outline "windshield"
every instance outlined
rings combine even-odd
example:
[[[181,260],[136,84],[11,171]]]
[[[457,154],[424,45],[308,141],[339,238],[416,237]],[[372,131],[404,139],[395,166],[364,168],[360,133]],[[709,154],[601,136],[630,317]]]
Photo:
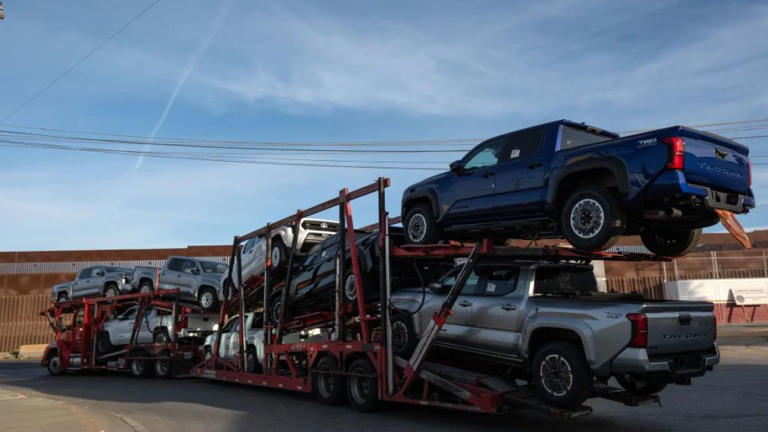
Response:
[[[560,149],[569,149],[596,143],[611,140],[612,137],[601,135],[597,133],[582,129],[568,126],[562,126]]]
[[[586,295],[597,292],[597,282],[591,266],[544,266],[537,268],[535,276],[534,294],[544,295],[551,294],[580,295]]]
[[[202,269],[203,273],[226,273],[228,270],[228,266],[222,263],[205,261],[200,262]]]

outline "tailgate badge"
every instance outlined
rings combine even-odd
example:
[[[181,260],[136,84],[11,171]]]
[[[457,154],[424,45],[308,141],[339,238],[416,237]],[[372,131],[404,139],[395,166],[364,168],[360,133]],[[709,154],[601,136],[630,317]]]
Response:
[[[715,148],[715,154],[718,159],[725,160],[728,154],[727,152],[719,150],[720,149]]]

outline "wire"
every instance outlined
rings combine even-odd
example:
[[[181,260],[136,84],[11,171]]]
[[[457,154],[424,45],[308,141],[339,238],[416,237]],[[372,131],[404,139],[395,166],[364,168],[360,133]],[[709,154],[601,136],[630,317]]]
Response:
[[[30,104],[45,92],[74,70],[122,32],[160,2],[162,0],[155,0],[113,33],[110,35],[94,48],[68,68],[61,73],[46,85],[24,101],[4,117],[0,120],[0,124],[2,124]]]

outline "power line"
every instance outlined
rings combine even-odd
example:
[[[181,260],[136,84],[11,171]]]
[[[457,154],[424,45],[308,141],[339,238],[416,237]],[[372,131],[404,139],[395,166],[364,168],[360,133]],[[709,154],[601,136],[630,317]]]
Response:
[[[122,32],[162,0],[155,0],[113,33],[110,35],[94,48],[68,68],[39,90],[20,104],[8,114],[0,120],[0,124],[2,124],[27,106],[79,66]]]

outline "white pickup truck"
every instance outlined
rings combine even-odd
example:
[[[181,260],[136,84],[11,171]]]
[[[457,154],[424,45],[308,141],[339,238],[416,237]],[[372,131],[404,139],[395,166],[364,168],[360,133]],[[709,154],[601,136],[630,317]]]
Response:
[[[217,314],[183,314],[179,316],[178,323],[174,326],[172,311],[153,307],[146,308],[138,330],[136,343],[170,343],[172,334],[176,340],[193,342],[195,339],[200,340],[212,332],[218,320]],[[129,344],[139,306],[133,306],[115,317],[106,321],[96,338],[96,351],[101,354],[109,353]]]
[[[263,329],[257,326],[260,322],[257,315],[253,313],[246,313],[245,329],[246,337],[246,353],[249,372],[256,372],[260,370],[264,360],[264,337]],[[222,328],[221,335],[221,343],[219,347],[219,356],[226,360],[233,360],[235,355],[239,352],[239,330],[240,320],[239,315],[235,315],[228,320]],[[206,359],[210,358],[216,338],[215,332],[206,337],[204,347]]]

